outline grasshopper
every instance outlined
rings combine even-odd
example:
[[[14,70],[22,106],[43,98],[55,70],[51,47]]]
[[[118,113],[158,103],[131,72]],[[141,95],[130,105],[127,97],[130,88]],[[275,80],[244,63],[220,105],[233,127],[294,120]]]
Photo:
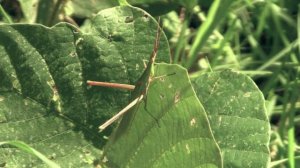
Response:
[[[145,108],[147,108],[147,96],[150,84],[154,79],[161,78],[162,76],[155,77],[154,66],[155,60],[157,55],[161,33],[161,31],[162,31],[159,25],[158,26],[155,40],[153,50],[150,56],[149,61],[146,66],[146,68],[143,74],[136,83],[136,87],[132,85],[120,84],[114,83],[100,82],[92,81],[88,81],[86,82],[90,85],[101,86],[109,87],[120,88],[131,90],[135,89],[133,95],[139,95],[124,108],[111,118],[108,120],[103,124],[99,126],[100,132],[102,131],[110,125],[117,120],[127,112],[133,107],[143,100],[144,102],[145,100]],[[160,23],[160,19],[158,19],[158,24]]]

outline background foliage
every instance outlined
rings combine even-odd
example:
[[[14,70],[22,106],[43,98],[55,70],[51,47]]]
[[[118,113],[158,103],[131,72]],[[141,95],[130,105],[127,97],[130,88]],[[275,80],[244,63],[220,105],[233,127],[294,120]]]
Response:
[[[272,128],[272,133],[269,147],[271,152],[273,164],[279,167],[294,167],[298,164],[299,148],[300,123],[299,112],[300,105],[299,98],[299,56],[300,8],[298,2],[293,0],[239,0],[235,1],[225,0],[206,1],[202,0],[153,0],[135,1],[127,1],[132,5],[141,7],[153,15],[162,17],[164,27],[171,49],[172,62],[182,65],[188,69],[191,78],[196,78],[205,72],[214,71],[230,68],[251,76],[262,91],[267,101],[266,105]],[[70,1],[64,0],[2,0],[1,4],[10,16],[2,17],[2,22],[29,23],[40,23],[47,26],[52,26],[61,21],[65,21],[77,25],[80,29],[88,31],[89,19],[100,10],[117,5],[117,1],[101,1],[89,0],[85,1],[77,0]]]

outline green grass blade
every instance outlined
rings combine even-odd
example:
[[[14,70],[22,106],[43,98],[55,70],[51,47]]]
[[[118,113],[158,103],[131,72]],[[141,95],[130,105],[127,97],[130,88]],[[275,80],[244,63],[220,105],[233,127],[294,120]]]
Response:
[[[215,0],[212,5],[209,11],[207,19],[205,21],[198,31],[195,39],[192,45],[191,49],[189,53],[187,62],[183,65],[189,69],[197,59],[197,55],[199,51],[204,45],[206,41],[211,34],[219,23],[223,20],[228,12],[228,10],[231,5],[234,1],[230,0]]]
[[[6,12],[3,8],[1,4],[0,5],[0,13],[4,18],[7,23],[12,24],[13,22],[11,18]]]
[[[54,162],[49,159],[41,153],[25,143],[21,141],[3,141],[5,142],[0,142],[0,146],[8,144],[9,145],[15,146],[16,147],[23,151],[24,151],[37,157],[40,159],[50,167],[53,168],[60,168],[60,166]]]
[[[300,4],[298,4],[298,8],[297,21],[297,32],[298,38],[297,36],[298,44],[298,54],[300,54]]]
[[[284,158],[286,159],[283,159],[271,162],[270,164],[270,168],[279,166],[279,165],[284,163],[287,162],[288,162],[288,158]],[[300,160],[300,156],[295,156],[295,160]]]
[[[297,109],[296,108],[296,104],[299,98],[299,84],[297,85],[292,85],[290,89],[291,91],[291,97],[289,102],[291,103],[291,106],[288,111],[288,132],[288,156],[289,164],[290,168],[295,168],[295,149],[296,145],[295,136],[296,138],[295,131],[295,118]]]
[[[189,20],[188,19],[184,19],[178,39],[178,41],[175,47],[174,58],[173,62],[176,64],[179,63],[180,57],[181,55],[184,51],[185,46],[187,43],[187,39],[185,34],[187,30],[187,27],[189,23]]]
[[[292,50],[293,49],[299,45],[298,42],[299,42],[298,39],[294,41],[291,44],[284,48],[279,52],[275,55],[271,57],[268,61],[258,68],[257,70],[264,70],[271,66],[271,65],[276,63],[276,61],[277,61],[283,57],[288,55]]]

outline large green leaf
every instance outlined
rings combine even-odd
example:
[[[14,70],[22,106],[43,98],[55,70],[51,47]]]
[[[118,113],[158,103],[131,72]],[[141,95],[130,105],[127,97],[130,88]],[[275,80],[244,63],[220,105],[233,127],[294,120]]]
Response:
[[[102,11],[94,19],[90,34],[83,34],[74,27],[67,24],[60,24],[50,28],[39,25],[30,25],[24,24],[0,26],[0,141],[18,140],[27,143],[36,149],[64,167],[76,167],[87,166],[87,163],[96,163],[100,153],[99,147],[105,142],[98,130],[98,125],[128,103],[129,93],[115,89],[91,88],[86,86],[86,80],[93,80],[134,84],[144,70],[143,61],[151,54],[157,28],[156,22],[142,10],[128,7],[117,7]],[[6,164],[7,167],[18,167],[22,165],[29,167],[36,166],[40,167],[41,161],[10,146],[0,147],[0,165]],[[165,35],[161,39],[162,46],[159,51],[159,60],[169,62],[169,50]]]
[[[145,101],[135,106],[122,120],[119,126],[110,139],[104,151],[102,161],[109,167],[176,167],[180,168],[185,167],[221,167],[222,163],[219,149],[212,135],[206,114],[194,91],[188,78],[187,71],[183,68],[177,65],[159,64],[155,66],[155,76],[159,76],[168,75],[156,79],[151,83]],[[140,90],[138,84],[136,90]]]
[[[208,116],[213,132],[215,138],[220,147],[224,161],[224,167],[234,167],[265,168],[269,163],[269,153],[268,146],[270,134],[270,127],[266,112],[264,97],[253,81],[248,77],[242,74],[228,70],[225,71],[209,73],[199,77],[193,81],[193,85],[196,91],[198,97],[203,104]]]

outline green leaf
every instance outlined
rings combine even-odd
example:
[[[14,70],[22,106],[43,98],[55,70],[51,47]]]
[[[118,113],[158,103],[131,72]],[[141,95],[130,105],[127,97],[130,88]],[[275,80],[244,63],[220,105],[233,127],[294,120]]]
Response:
[[[48,165],[49,167],[54,168],[59,168],[60,166],[55,163],[47,158],[47,157],[42,154],[26,144],[20,141],[9,141],[5,142],[0,142],[0,146],[8,144],[9,145],[15,146],[16,147],[31,154],[36,156]]]
[[[99,12],[101,10],[116,6],[118,5],[118,1],[116,0],[76,0],[71,0],[73,1],[69,1],[66,6],[67,13],[74,15],[78,17],[90,17],[94,14]]]
[[[96,158],[101,152],[90,143],[79,130],[75,130],[76,124],[61,117],[53,111],[48,110],[41,104],[31,99],[23,97],[19,93],[9,92],[1,92],[1,103],[0,101],[1,116],[0,139],[5,141],[14,140],[20,140],[29,144],[43,154],[49,159],[60,164],[63,168],[67,165],[74,167],[88,165],[86,158],[90,157],[95,160]],[[42,162],[36,157],[21,151],[17,148],[8,146],[0,148],[0,163],[4,164],[8,167],[19,167],[23,165],[26,167],[41,167]]]
[[[213,132],[215,138],[220,147],[224,162],[224,167],[263,167],[267,167],[270,156],[268,146],[270,135],[270,127],[266,112],[264,97],[253,81],[248,76],[227,70],[222,72],[214,72],[203,75],[193,81],[193,85],[195,89],[200,102],[202,102],[208,116]]]
[[[104,143],[103,134],[98,133],[98,126],[115,112],[128,103],[129,93],[121,90],[104,88],[88,87],[85,81],[90,80],[125,83],[134,83],[143,72],[143,60],[148,59],[151,54],[157,27],[157,23],[141,9],[127,7],[117,7],[102,11],[95,17],[89,34],[84,34],[71,25],[65,24],[59,24],[51,28],[38,25],[21,24],[0,26],[0,135],[1,141],[17,140],[25,142],[49,158],[58,163],[63,167],[83,167],[96,165],[101,152],[100,148]],[[37,158],[10,147],[0,148],[0,163],[5,163],[7,167],[17,167],[21,165],[29,167],[41,167],[42,162]],[[161,44],[159,60],[169,62],[169,48],[165,35],[161,39]]]
[[[23,12],[26,22],[27,23],[34,23],[36,20],[37,14],[37,10],[39,6],[38,4],[38,0],[21,0],[17,1],[19,2],[22,9],[22,14]]]
[[[155,76],[168,75],[156,79],[151,83],[145,101],[137,105],[123,117],[120,125],[111,137],[105,149],[102,161],[109,167],[205,167],[221,167],[222,165],[220,153],[210,129],[206,114],[201,104],[197,98],[188,78],[187,71],[183,68],[177,65],[161,64],[155,64]],[[136,90],[140,90],[137,86]]]

